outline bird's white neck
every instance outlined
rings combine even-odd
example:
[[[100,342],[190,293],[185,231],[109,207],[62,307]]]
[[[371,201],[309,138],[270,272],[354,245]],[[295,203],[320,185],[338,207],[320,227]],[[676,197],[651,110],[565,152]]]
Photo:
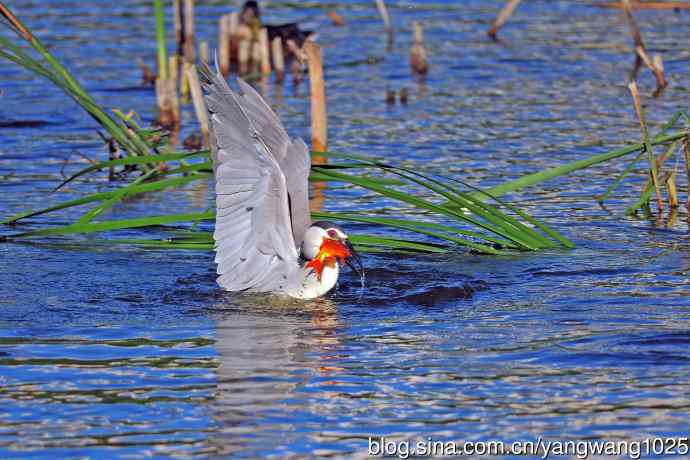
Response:
[[[336,261],[332,267],[327,265],[323,267],[320,279],[317,276],[313,269],[306,267],[302,267],[303,277],[302,282],[298,285],[294,291],[289,293],[291,296],[303,299],[313,299],[324,295],[334,288],[338,280],[339,272],[339,265]]]

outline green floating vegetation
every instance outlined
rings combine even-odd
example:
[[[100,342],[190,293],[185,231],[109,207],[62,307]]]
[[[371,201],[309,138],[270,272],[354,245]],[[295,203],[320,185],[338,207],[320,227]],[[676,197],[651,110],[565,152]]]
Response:
[[[330,180],[352,184],[399,203],[415,214],[389,218],[390,209],[374,209],[364,213],[314,212],[314,219],[329,219],[363,223],[372,226],[383,226],[403,231],[411,237],[392,238],[387,236],[360,235],[352,241],[364,250],[381,248],[428,252],[442,252],[457,246],[462,246],[480,253],[499,254],[509,251],[523,251],[573,246],[571,242],[546,226],[510,205],[499,203],[500,207],[488,204],[468,192],[475,189],[460,190],[447,179],[428,176],[411,170],[382,163],[366,157],[327,153],[319,153],[341,163],[313,167],[313,172],[319,181]],[[93,221],[97,216],[121,201],[139,195],[184,186],[195,181],[208,181],[213,177],[207,152],[195,152],[188,154],[156,154],[105,161],[85,168],[65,180],[63,185],[90,173],[117,165],[150,164],[158,167],[144,173],[131,182],[112,191],[95,193],[38,210],[25,212],[6,219],[1,223],[15,225],[26,219],[84,205],[96,204],[71,224],[31,230],[10,235],[6,239],[18,239],[157,227],[183,223],[192,224],[215,218],[212,212],[192,214],[175,214],[118,220]],[[187,234],[161,240],[128,240],[114,241],[161,248],[210,249],[212,245],[211,233],[200,236],[196,231],[192,241]],[[172,165],[175,161],[195,159],[202,161],[177,167]],[[411,240],[413,234],[426,237],[424,241]],[[429,237],[439,242],[428,242]],[[448,223],[438,223],[439,218]],[[446,200],[454,206],[445,205]],[[159,168],[164,163],[168,168]]]

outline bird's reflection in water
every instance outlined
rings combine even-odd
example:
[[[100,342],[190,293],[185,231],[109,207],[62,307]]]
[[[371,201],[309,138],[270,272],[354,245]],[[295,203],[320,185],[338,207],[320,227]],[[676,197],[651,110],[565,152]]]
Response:
[[[212,404],[212,414],[218,429],[213,436],[213,449],[219,456],[239,452],[249,448],[247,436],[260,438],[259,425],[263,431],[272,425],[277,430],[289,430],[291,422],[284,416],[300,397],[300,391],[313,377],[326,378],[342,370],[334,364],[339,346],[337,305],[333,300],[322,298],[311,301],[299,301],[265,296],[236,296],[216,305],[217,331],[216,349],[218,354],[217,389]]]

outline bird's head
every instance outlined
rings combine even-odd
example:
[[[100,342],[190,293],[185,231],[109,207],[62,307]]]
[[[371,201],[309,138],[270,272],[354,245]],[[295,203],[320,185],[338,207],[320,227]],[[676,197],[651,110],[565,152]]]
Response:
[[[349,267],[361,277],[362,271],[362,266],[361,259],[350,242],[346,233],[338,226],[329,222],[321,221],[312,224],[305,233],[302,245],[302,255],[308,260],[306,267],[313,269],[319,279],[325,266],[333,267],[336,262]]]

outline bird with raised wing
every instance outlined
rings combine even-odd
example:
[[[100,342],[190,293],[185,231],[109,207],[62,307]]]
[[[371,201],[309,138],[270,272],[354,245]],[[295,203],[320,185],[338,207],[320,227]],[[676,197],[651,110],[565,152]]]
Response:
[[[315,298],[326,294],[336,286],[341,266],[347,265],[361,276],[361,260],[341,228],[328,222],[311,222],[308,195],[308,179],[311,163],[308,148],[301,139],[291,140],[278,117],[250,85],[238,79],[241,92],[233,91],[219,71],[213,74],[205,65],[200,71],[210,123],[210,140],[216,188],[216,220],[214,234],[218,282],[227,291],[265,292],[305,299]]]

